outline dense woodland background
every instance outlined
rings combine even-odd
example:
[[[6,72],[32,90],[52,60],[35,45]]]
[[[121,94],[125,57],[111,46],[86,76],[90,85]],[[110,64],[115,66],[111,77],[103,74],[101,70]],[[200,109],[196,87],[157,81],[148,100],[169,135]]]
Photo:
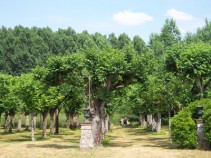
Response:
[[[142,121],[147,114],[151,114],[157,118],[158,124],[160,116],[170,116],[178,112],[192,102],[206,98],[211,98],[211,22],[205,19],[205,25],[194,33],[187,33],[183,38],[173,19],[167,19],[164,24],[160,33],[151,33],[148,44],[142,38],[137,35],[131,39],[127,34],[123,33],[117,36],[113,33],[107,36],[99,33],[90,34],[86,31],[79,33],[75,32],[71,27],[54,31],[47,27],[43,28],[17,26],[13,28],[7,28],[2,26],[0,30],[0,115],[5,113],[5,116],[10,116],[10,129],[13,128],[12,122],[15,114],[24,115],[32,114],[36,116],[41,113],[45,119],[50,112],[52,123],[54,116],[56,110],[64,110],[68,119],[84,110],[81,110],[91,104],[90,98],[97,98],[104,101],[105,105],[105,117],[114,118],[119,121],[117,116],[141,116]],[[50,124],[53,129],[54,124]]]

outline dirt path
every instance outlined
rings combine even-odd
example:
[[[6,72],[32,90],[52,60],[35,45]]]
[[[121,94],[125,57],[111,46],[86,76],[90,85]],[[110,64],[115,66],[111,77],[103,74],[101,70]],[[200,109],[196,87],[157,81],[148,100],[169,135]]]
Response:
[[[79,150],[80,130],[73,131],[62,129],[61,134],[50,138],[49,136],[47,140],[40,140],[40,131],[37,131],[36,136],[36,141],[31,143],[30,138],[30,132],[25,132],[9,134],[0,134],[0,158],[60,158],[64,157],[79,158],[211,158],[211,151],[189,150],[184,149],[182,150],[175,148],[177,147],[168,141],[168,135],[153,135],[140,128],[132,128],[116,126],[112,128],[112,132],[107,133],[111,141],[109,144],[89,150]]]

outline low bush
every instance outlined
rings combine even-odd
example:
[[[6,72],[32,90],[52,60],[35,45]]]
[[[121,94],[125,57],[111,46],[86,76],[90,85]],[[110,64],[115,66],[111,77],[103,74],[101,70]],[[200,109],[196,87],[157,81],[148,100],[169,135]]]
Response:
[[[184,111],[181,111],[176,115],[175,116],[172,120],[172,127],[171,125],[172,131],[171,130],[172,134],[171,132],[172,137],[172,141],[179,144],[181,147],[186,148],[195,148],[197,144],[196,133],[196,125],[193,119],[192,120],[192,115],[191,111],[187,110],[182,110]]]
[[[107,136],[105,136],[102,141],[102,144],[105,145],[110,143],[110,138]]]

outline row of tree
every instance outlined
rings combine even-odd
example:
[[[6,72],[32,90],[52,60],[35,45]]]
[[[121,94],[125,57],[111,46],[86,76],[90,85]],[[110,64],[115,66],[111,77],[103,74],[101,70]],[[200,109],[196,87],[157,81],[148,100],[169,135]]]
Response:
[[[120,109],[140,116],[143,124],[145,120],[143,116],[148,115],[147,123],[154,130],[159,132],[161,128],[161,113],[168,113],[170,119],[172,111],[178,111],[192,101],[203,98],[210,98],[211,92],[211,47],[210,43],[211,39],[211,24],[207,19],[204,27],[197,30],[195,34],[188,34],[182,39],[180,32],[173,19],[167,19],[162,29],[160,34],[151,34],[148,46],[139,36],[135,36],[132,40],[124,33],[116,37],[115,34],[111,34],[107,37],[97,33],[89,35],[86,31],[79,34],[70,28],[66,30],[60,29],[56,32],[52,32],[50,28],[25,28],[18,26],[13,29],[3,27],[0,31],[1,41],[0,39],[1,69],[1,73],[8,73],[1,75],[0,86],[1,91],[0,100],[0,108],[1,112],[8,112],[11,117],[16,113],[31,113],[33,117],[40,113],[43,115],[43,137],[46,137],[46,116],[50,112],[51,119],[52,135],[54,126],[53,121],[54,113],[59,109],[64,108],[66,112],[72,115],[76,113],[81,108],[87,106],[90,112],[95,143],[100,144],[108,129],[108,119],[116,110]],[[156,125],[151,125],[153,120]]]

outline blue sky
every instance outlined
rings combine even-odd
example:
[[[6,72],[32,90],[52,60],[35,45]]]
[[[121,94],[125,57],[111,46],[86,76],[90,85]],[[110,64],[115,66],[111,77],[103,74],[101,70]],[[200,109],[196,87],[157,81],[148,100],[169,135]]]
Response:
[[[119,34],[124,32],[132,38],[134,35],[138,35],[146,41],[148,41],[149,35],[152,33],[159,33],[164,23],[166,18],[173,18],[175,19],[180,30],[184,34],[187,32],[195,32],[198,27],[202,27],[205,23],[205,18],[211,19],[211,0],[0,0],[0,26],[12,27],[19,25],[30,27],[34,26],[41,27],[49,27],[55,31],[59,28],[63,28],[72,27],[77,33],[87,29],[89,33],[99,32],[107,35],[113,32],[118,36]]]

